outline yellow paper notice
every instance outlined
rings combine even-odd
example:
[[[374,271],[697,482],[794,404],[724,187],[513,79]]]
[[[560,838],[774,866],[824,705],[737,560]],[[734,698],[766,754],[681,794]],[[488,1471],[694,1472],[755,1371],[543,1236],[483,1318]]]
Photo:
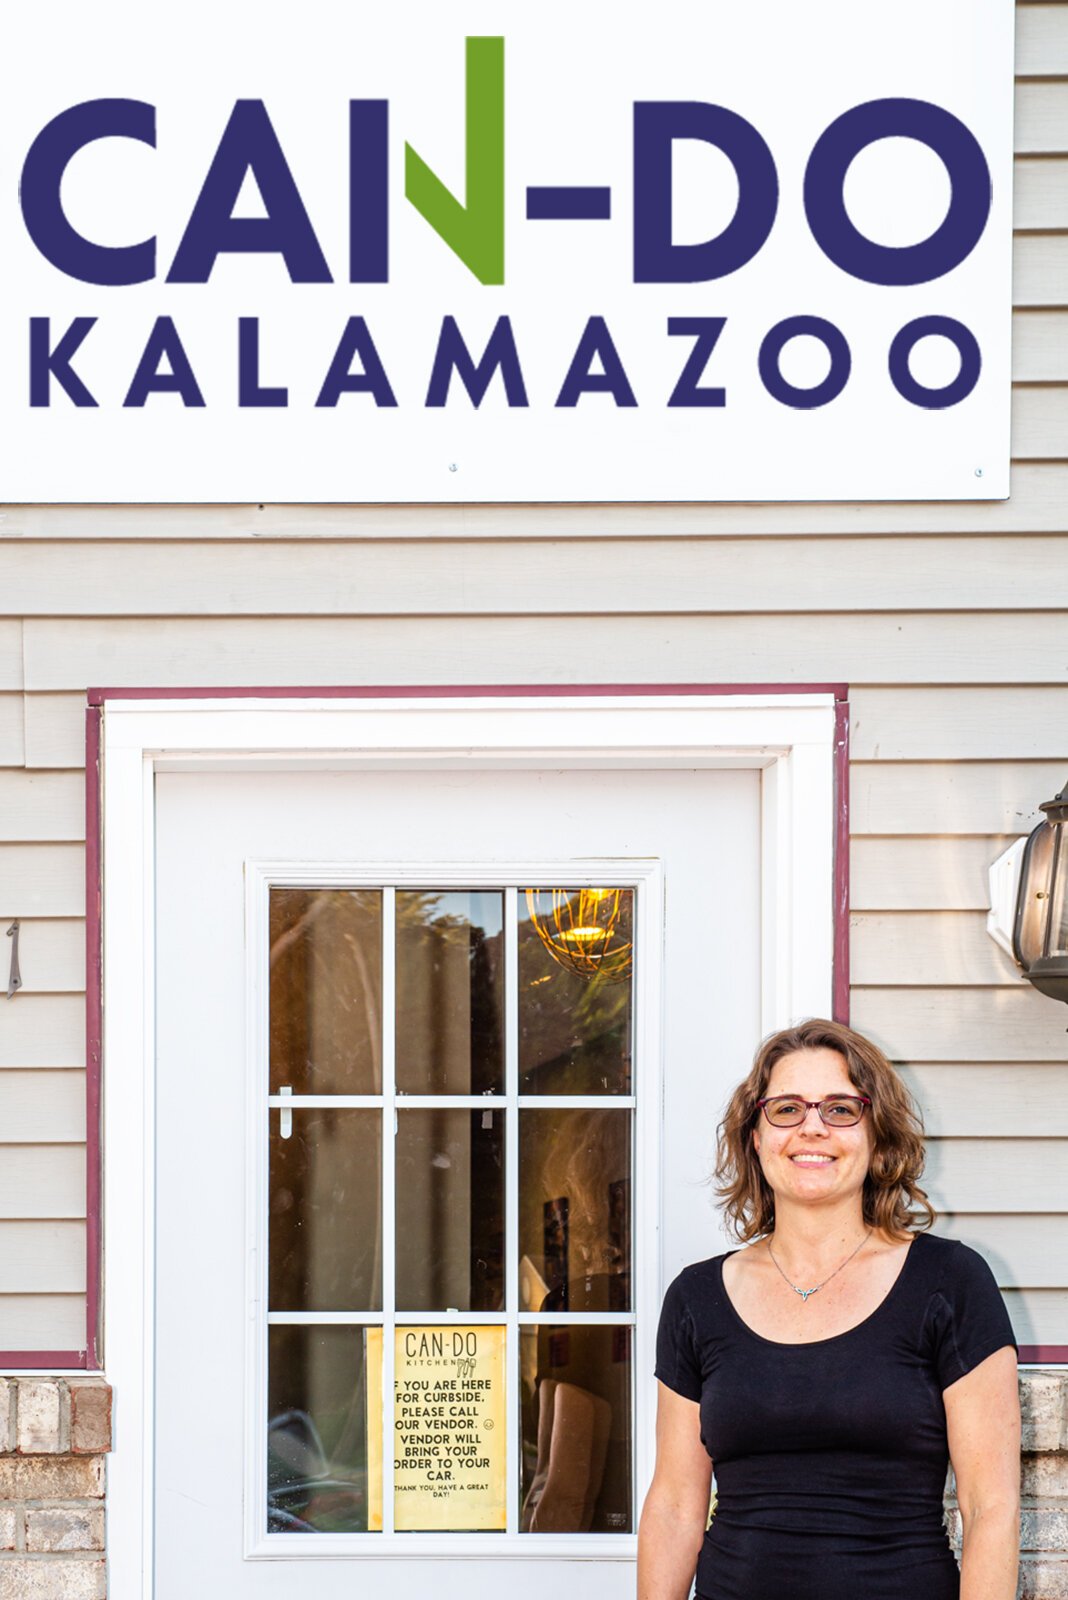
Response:
[[[448,1325],[395,1328],[394,1482],[395,1528],[399,1531],[503,1531],[506,1527],[505,1328]]]
[[[382,1402],[383,1330],[379,1327],[365,1328],[366,1375],[365,1390],[367,1457],[368,1464],[367,1483],[368,1532],[380,1532],[383,1527],[383,1441]]]

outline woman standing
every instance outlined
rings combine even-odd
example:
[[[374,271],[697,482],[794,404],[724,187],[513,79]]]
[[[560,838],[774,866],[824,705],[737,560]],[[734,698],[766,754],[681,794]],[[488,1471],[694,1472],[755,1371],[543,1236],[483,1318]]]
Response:
[[[988,1266],[967,1246],[925,1233],[934,1216],[918,1183],[924,1156],[920,1125],[900,1079],[875,1045],[842,1025],[815,1019],[770,1037],[731,1100],[720,1133],[717,1177],[727,1217],[746,1248],[687,1268],[668,1289],[657,1340],[657,1460],[639,1531],[638,1600],[686,1600],[694,1575],[700,1600],[1007,1600],[1016,1594],[1020,1426],[1013,1331]],[[963,1523],[963,1559],[959,1575],[943,1526],[942,1496],[950,1459]],[[706,1532],[713,1462],[717,1492],[716,1514]]]

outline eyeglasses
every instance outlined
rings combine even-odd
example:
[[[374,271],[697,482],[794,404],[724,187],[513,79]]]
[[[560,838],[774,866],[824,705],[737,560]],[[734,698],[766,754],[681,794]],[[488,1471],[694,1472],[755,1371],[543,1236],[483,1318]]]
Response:
[[[868,1096],[829,1096],[817,1101],[810,1102],[795,1096],[783,1095],[761,1099],[757,1103],[770,1125],[781,1128],[798,1126],[803,1123],[810,1108],[816,1108],[823,1123],[831,1127],[848,1127],[856,1125],[872,1102]]]

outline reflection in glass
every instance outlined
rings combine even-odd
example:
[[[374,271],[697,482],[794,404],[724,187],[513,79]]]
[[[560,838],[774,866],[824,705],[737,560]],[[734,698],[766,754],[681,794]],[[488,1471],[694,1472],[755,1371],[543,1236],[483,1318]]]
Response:
[[[381,1531],[381,1330],[349,1326],[320,1327],[273,1325],[268,1330],[268,1533]]]
[[[532,1533],[629,1532],[633,1527],[631,1397],[632,1375],[630,1326],[537,1325],[520,1328],[522,1531]]]
[[[579,888],[527,889],[525,893],[528,914],[544,946],[558,965],[587,978],[606,975],[614,981],[623,981],[629,977],[633,963],[633,947],[630,937],[630,918],[626,917],[630,891],[617,887],[611,888],[586,886]]]
[[[425,891],[398,891],[396,895],[396,1080],[399,1093],[476,1094],[486,1092],[503,1093],[503,894],[499,891]]]
[[[396,1307],[402,1311],[445,1310],[500,1310],[504,1304],[504,1113],[499,1110],[441,1109],[400,1109],[396,1142]]]
[[[560,962],[539,935],[531,919],[527,893],[518,896],[519,1032],[520,1093],[557,1094],[626,1094],[631,1092],[632,1004],[633,974],[620,982],[617,974],[605,971],[587,977]],[[633,939],[633,890],[620,891],[615,936],[622,946]],[[545,889],[530,892],[546,903],[562,891]]]
[[[520,1110],[519,1197],[520,1310],[529,1311],[617,1311],[630,1309],[631,1260],[630,1219],[632,1163],[631,1156],[631,1111],[620,1109],[575,1109]]]
[[[291,1112],[270,1111],[269,1281],[270,1311],[380,1310],[382,1305],[381,1218],[381,1112],[377,1110],[296,1108]],[[284,1138],[282,1117],[291,1118],[291,1132]]]
[[[1014,936],[1014,954],[1026,971],[1045,954],[1045,940],[1049,907],[1048,895],[1053,864],[1056,831],[1050,823],[1042,823],[1028,836],[1023,858],[1022,876],[1030,891],[1027,895],[1018,915]]]
[[[294,1094],[377,1094],[382,1092],[381,1047],[382,947],[380,890],[272,888],[270,892],[270,1080],[273,1093],[286,1084]]]
[[[1064,861],[1064,855],[1068,848],[1068,823],[1058,824],[1056,831],[1056,844],[1051,871],[1052,901],[1050,913],[1048,947],[1045,953],[1050,958],[1068,954],[1068,869]]]

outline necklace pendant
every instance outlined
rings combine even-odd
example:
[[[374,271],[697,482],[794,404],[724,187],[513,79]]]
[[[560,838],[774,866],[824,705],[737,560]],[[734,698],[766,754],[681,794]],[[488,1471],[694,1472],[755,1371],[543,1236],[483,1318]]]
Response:
[[[791,1285],[801,1297],[803,1301],[807,1303],[808,1298],[809,1298],[818,1291],[819,1285],[807,1290],[802,1289],[795,1286]]]

